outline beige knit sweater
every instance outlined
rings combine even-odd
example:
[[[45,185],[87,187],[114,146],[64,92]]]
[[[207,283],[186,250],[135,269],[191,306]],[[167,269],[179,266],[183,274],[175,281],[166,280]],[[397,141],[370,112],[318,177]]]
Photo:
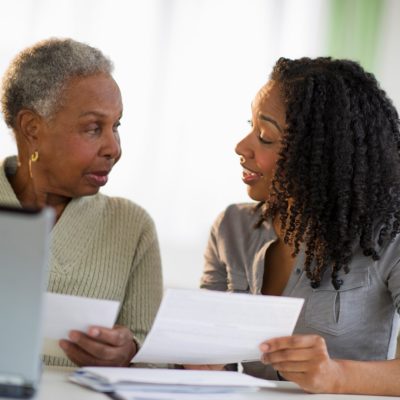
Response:
[[[121,308],[116,323],[128,327],[139,341],[143,340],[150,328],[160,303],[162,295],[162,282],[161,265],[158,242],[153,222],[145,210],[128,200],[99,194],[73,199],[67,206],[52,231],[52,242],[50,256],[50,271],[48,291],[57,293],[103,299],[116,300],[121,303]],[[21,206],[6,176],[16,172],[16,157],[10,157],[0,164],[0,201],[1,205]],[[44,355],[44,360],[47,365],[74,366],[66,357],[52,357]]]

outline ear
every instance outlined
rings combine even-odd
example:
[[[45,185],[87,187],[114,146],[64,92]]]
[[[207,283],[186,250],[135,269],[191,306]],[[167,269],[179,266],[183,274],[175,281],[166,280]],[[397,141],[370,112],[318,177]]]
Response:
[[[18,136],[27,144],[30,149],[34,150],[38,148],[38,142],[40,133],[40,129],[42,124],[42,117],[35,112],[31,110],[27,109],[23,109],[18,112],[16,119],[16,123],[15,128],[18,133]]]

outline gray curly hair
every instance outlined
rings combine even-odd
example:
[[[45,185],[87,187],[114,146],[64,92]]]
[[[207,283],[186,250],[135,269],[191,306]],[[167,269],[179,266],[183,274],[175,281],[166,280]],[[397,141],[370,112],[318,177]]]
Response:
[[[20,52],[11,63],[4,75],[2,85],[1,103],[4,119],[8,127],[15,128],[15,123],[18,112],[23,109],[30,109],[48,119],[57,111],[61,104],[63,88],[70,79],[77,76],[87,76],[99,73],[111,74],[113,70],[113,64],[101,51],[86,44],[70,39],[51,38],[40,42]]]

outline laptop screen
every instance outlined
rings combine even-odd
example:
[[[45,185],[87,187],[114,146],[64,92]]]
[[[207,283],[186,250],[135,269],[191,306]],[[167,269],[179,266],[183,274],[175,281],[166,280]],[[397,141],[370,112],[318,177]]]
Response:
[[[1,323],[0,336],[0,396],[19,397],[30,397],[34,394],[40,378],[41,366],[40,355],[42,343],[42,304],[47,285],[47,265],[49,242],[49,234],[53,225],[54,215],[53,211],[47,208],[41,211],[30,211],[21,209],[0,207],[0,319]]]

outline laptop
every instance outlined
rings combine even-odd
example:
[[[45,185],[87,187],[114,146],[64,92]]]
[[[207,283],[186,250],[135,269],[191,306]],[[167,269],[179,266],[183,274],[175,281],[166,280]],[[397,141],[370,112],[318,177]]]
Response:
[[[38,211],[30,211],[21,209],[0,207],[0,397],[29,398],[34,396],[39,384],[41,373],[42,322],[42,306],[47,284],[48,273],[47,269],[49,240],[49,234],[53,225],[54,217],[53,211],[48,208]]]

